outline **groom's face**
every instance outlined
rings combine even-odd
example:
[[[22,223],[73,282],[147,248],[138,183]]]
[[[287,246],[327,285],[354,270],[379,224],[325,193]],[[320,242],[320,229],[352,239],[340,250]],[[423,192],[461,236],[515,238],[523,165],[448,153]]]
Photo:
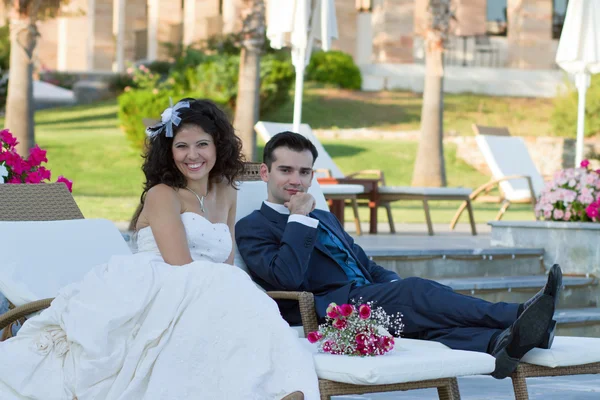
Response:
[[[294,194],[299,193],[306,192],[310,186],[313,176],[313,157],[309,150],[298,152],[285,147],[278,147],[273,152],[274,159],[269,170],[266,164],[261,164],[261,177],[263,181],[267,182],[268,197],[268,201],[273,203],[282,204],[289,201]]]

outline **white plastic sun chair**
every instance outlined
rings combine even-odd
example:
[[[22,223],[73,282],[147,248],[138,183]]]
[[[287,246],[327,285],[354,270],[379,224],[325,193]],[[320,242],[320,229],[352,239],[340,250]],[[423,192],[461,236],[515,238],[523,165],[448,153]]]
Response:
[[[544,187],[544,180],[535,165],[522,138],[511,136],[507,128],[499,127],[490,127],[473,124],[472,127],[476,135],[475,139],[492,174],[492,180],[478,188],[470,196],[471,201],[495,202],[503,204],[494,220],[500,220],[512,203],[531,203],[534,211],[536,200]],[[452,220],[451,229],[457,223],[465,207],[463,203]],[[500,196],[489,196],[489,192],[495,188],[499,188]]]
[[[109,220],[75,219],[63,221],[0,221],[0,253],[3,254],[0,271],[0,291],[16,308],[0,316],[0,330],[28,315],[39,311],[49,306],[51,301],[62,287],[82,279],[92,267],[107,262],[111,256],[132,254],[118,228]],[[6,331],[5,338],[11,335]]]
[[[319,380],[321,399],[328,399],[337,395],[374,393],[429,388],[437,388],[440,399],[460,399],[456,377],[491,373],[494,368],[494,358],[487,354],[474,352],[424,347],[421,341],[399,339],[393,352],[384,356],[362,358],[318,353],[316,347],[303,338],[309,332],[317,329],[317,318],[314,308],[313,294],[306,292],[268,292],[273,298],[299,301],[303,326],[295,327],[305,346],[314,354],[315,366]],[[259,180],[257,172],[260,164],[247,164],[246,173],[239,186],[238,197],[245,200],[237,202],[236,222],[260,207],[267,195],[266,183]],[[309,191],[315,198],[318,209],[328,210],[327,204],[319,183],[314,180]],[[248,272],[247,268],[236,246],[234,264]]]
[[[428,234],[433,235],[433,225],[431,219],[428,201],[433,200],[457,200],[466,202],[470,220],[471,234],[476,235],[476,227],[470,200],[471,189],[458,187],[445,187],[439,188],[417,187],[391,186],[386,185],[383,172],[379,170],[364,170],[347,175],[340,170],[319,140],[313,133],[311,127],[306,124],[301,124],[299,133],[308,138],[316,147],[319,155],[315,163],[315,169],[323,174],[318,177],[330,177],[335,181],[346,183],[358,182],[365,185],[365,193],[357,197],[369,200],[371,210],[370,233],[377,233],[377,208],[382,207],[386,209],[391,234],[396,232],[392,215],[390,203],[399,200],[418,200],[423,202]],[[278,123],[259,121],[255,126],[256,132],[266,141],[279,132],[293,130],[292,124]],[[375,179],[360,179],[366,176],[375,176]],[[322,190],[326,189],[328,185],[322,185]]]

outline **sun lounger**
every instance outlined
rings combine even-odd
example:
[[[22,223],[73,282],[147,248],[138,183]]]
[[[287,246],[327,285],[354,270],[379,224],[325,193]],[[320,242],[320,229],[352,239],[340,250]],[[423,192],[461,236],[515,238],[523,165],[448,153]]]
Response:
[[[330,178],[328,182],[351,183],[363,184],[366,192],[357,198],[367,200],[371,210],[370,221],[370,233],[377,233],[377,210],[379,206],[386,209],[391,232],[395,234],[395,228],[390,203],[394,201],[405,200],[417,200],[422,201],[429,235],[434,235],[428,202],[432,200],[453,200],[464,201],[469,212],[471,231],[473,235],[477,235],[470,197],[471,189],[456,187],[426,188],[420,187],[386,186],[384,174],[378,170],[365,170],[350,174],[344,175],[307,124],[301,124],[299,133],[308,138],[317,148],[319,155],[315,163],[315,170],[320,171],[325,171],[325,178]],[[277,123],[260,121],[254,126],[257,133],[266,141],[279,132],[292,130],[292,124]],[[326,189],[328,185],[322,185],[322,190]]]
[[[360,359],[321,354],[315,355],[315,363],[320,381],[321,393],[324,399],[334,395],[372,393],[377,392],[415,389],[434,386],[440,383],[439,378],[452,380],[451,384],[444,380],[446,389],[437,386],[440,399],[454,389],[458,394],[458,387],[455,380],[450,378],[475,374],[489,374],[494,368],[486,363],[493,357],[486,354],[453,350],[438,342],[433,341],[415,340],[400,338],[398,342],[398,352],[388,359],[379,363],[378,358],[368,360],[362,364]],[[560,376],[586,374],[600,374],[600,338],[556,337],[552,349],[534,349],[527,354],[511,377],[516,400],[528,400],[526,378],[532,377]],[[313,295],[307,292],[268,292],[273,298],[295,300],[299,302],[303,327],[294,327],[301,338],[318,327]],[[254,182],[250,173],[240,187],[238,195],[244,198],[244,202],[238,202],[236,216],[238,220],[259,207],[266,196],[266,184],[262,182]],[[427,363],[431,356],[450,368],[451,372],[441,372],[436,376],[424,374],[422,368],[431,368]],[[317,208],[327,209],[318,185],[312,185],[310,191],[317,201]],[[244,262],[236,248],[234,264],[247,271]],[[398,356],[398,364],[404,364],[405,369],[391,361]],[[465,364],[461,367],[453,363],[462,359]],[[488,372],[475,372],[476,368],[488,369]],[[476,354],[482,358],[472,359],[470,354]],[[258,170],[258,163],[248,169]]]
[[[534,211],[536,200],[544,186],[544,180],[534,164],[522,138],[511,136],[507,128],[479,126],[474,124],[473,129],[476,135],[475,139],[492,173],[492,180],[473,191],[470,197],[471,202],[476,201],[502,203],[501,207],[494,220],[500,220],[512,203],[531,203]],[[466,206],[464,202],[458,210],[451,223],[451,229],[455,226]],[[500,189],[500,196],[489,196],[490,191],[496,188]]]

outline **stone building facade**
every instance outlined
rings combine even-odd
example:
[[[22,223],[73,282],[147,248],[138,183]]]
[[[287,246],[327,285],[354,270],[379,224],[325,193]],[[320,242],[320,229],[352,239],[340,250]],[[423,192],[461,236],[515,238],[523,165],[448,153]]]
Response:
[[[66,71],[99,72],[122,71],[131,61],[165,59],[168,53],[163,43],[174,45],[186,45],[213,35],[235,31],[240,25],[240,0],[71,0],[69,7],[73,15],[40,23],[41,38],[37,56],[40,64],[46,68]],[[351,54],[359,65],[411,63],[419,62],[418,50],[423,23],[423,13],[427,0],[335,0],[340,38],[334,42],[334,47]],[[476,35],[485,34],[488,30],[490,4],[503,3],[505,36],[494,36],[494,40],[505,54],[497,66],[524,69],[552,69],[558,40],[553,38],[556,16],[556,3],[564,0],[455,0],[456,21],[452,32],[465,43]]]

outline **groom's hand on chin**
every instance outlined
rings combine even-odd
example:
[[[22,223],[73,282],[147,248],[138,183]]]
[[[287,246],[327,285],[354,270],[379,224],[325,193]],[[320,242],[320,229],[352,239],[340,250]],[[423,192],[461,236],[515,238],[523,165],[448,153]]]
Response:
[[[316,202],[314,198],[311,194],[307,193],[297,193],[291,196],[290,201],[284,203],[284,206],[290,210],[290,214],[308,215],[312,211],[316,208]]]

